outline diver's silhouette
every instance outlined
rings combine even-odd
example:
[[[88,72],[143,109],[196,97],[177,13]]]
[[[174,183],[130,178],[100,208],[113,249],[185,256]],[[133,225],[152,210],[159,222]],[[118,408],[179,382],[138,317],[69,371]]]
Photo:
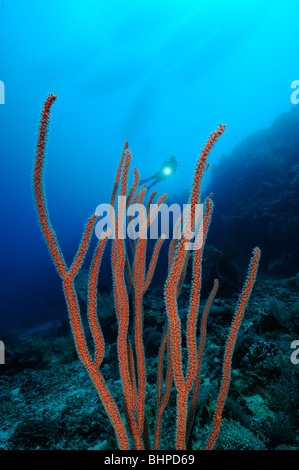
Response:
[[[159,182],[167,180],[168,178],[176,173],[176,168],[177,170],[178,163],[176,160],[175,156],[172,156],[171,158],[163,162],[158,172],[157,172],[153,175],[152,176],[145,179],[140,180],[139,185],[142,185],[147,182],[151,180],[153,180],[153,182],[148,186],[148,190]]]

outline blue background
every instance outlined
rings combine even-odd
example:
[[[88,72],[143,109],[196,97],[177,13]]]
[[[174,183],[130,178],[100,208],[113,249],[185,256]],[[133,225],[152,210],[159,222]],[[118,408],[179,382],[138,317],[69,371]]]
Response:
[[[155,173],[163,160],[174,154],[181,165],[175,176],[159,186],[159,191],[174,196],[189,187],[196,158],[206,137],[222,122],[227,124],[227,130],[213,151],[212,163],[231,151],[238,142],[255,130],[268,127],[277,115],[291,108],[291,81],[298,79],[298,1],[183,1],[65,1],[10,0],[0,2],[0,79],[5,83],[5,104],[0,106],[1,192],[1,300],[0,327],[17,329],[34,322],[39,323],[60,316],[58,304],[64,307],[60,284],[38,227],[32,198],[31,173],[41,106],[49,93],[58,93],[58,100],[53,106],[51,127],[47,156],[46,184],[50,216],[67,260],[71,261],[87,218],[101,202],[109,202],[113,180],[124,142],[128,139],[134,164],[143,178]]]

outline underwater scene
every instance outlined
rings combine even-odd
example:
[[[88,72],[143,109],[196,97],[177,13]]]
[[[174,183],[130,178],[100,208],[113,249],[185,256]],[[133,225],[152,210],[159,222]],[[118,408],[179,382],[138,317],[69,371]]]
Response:
[[[1,272],[0,347],[0,451],[64,451],[97,450],[107,455],[107,464],[138,464],[132,451],[167,452],[168,460],[149,463],[194,464],[194,456],[203,450],[269,452],[299,450],[299,136],[298,0],[247,0],[241,1],[97,0],[0,0]]]

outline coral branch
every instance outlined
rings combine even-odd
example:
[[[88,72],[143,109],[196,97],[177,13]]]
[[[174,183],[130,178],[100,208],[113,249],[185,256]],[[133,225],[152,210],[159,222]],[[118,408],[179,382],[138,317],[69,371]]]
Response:
[[[250,297],[256,277],[261,254],[260,250],[257,246],[253,251],[253,253],[248,270],[248,274],[238,301],[236,309],[226,345],[222,373],[222,380],[219,394],[214,416],[212,430],[206,445],[206,450],[211,450],[214,446],[220,429],[223,409],[226,399],[229,387],[231,374],[231,366],[232,358],[237,336],[244,312]]]
[[[213,288],[209,296],[202,316],[200,330],[200,334],[198,352],[197,367],[195,381],[192,398],[190,405],[188,419],[187,430],[189,435],[193,424],[198,398],[200,384],[201,374],[201,366],[206,337],[207,323],[208,316],[210,308],[217,293],[219,285],[219,281],[215,278]]]
[[[162,423],[162,416],[169,399],[172,383],[172,369],[171,354],[169,336],[167,325],[166,326],[162,338],[161,344],[159,352],[158,363],[158,383],[157,406],[157,413],[154,445],[153,449],[157,450],[159,449],[161,429]],[[165,387],[165,391],[163,399],[162,398],[163,358],[165,351],[166,345],[167,343],[167,374]]]
[[[88,250],[98,214],[92,215],[88,220],[79,246],[69,269],[66,264],[48,215],[44,183],[45,157],[51,107],[57,95],[49,95],[42,109],[33,172],[33,195],[40,227],[57,272],[61,278],[76,350],[95,387],[115,431],[119,447],[124,450],[132,446],[136,449],[150,448],[146,419],[146,394],[147,376],[143,335],[143,297],[151,282],[156,268],[161,247],[166,237],[162,235],[156,243],[147,266],[147,232],[166,196],[160,197],[156,205],[151,204],[156,192],[151,194],[139,225],[139,236],[137,240],[130,240],[132,248],[132,258],[127,255],[124,230],[128,206],[131,202],[143,204],[148,190],[145,185],[138,190],[139,172],[134,168],[134,181],[128,195],[128,177],[132,155],[126,142],[123,150],[112,190],[110,218],[115,211],[113,233],[114,237],[111,249],[111,261],[114,299],[118,327],[117,346],[119,367],[124,403],[125,421],[100,371],[105,349],[105,343],[99,319],[98,304],[98,281],[101,262],[110,231],[97,243],[91,263],[88,279],[88,295],[87,316],[94,346],[90,351],[81,317],[81,313],[74,280],[82,266]],[[162,416],[168,402],[173,381],[177,392],[176,425],[176,449],[185,449],[194,416],[200,381],[201,362],[206,336],[206,326],[209,309],[218,289],[217,279],[202,315],[199,345],[196,336],[201,287],[203,251],[211,219],[213,206],[210,195],[205,199],[203,216],[197,209],[200,199],[203,176],[208,166],[208,157],[215,143],[226,128],[222,123],[209,137],[202,150],[196,165],[190,198],[191,210],[184,213],[175,226],[175,236],[169,247],[168,273],[164,288],[164,295],[167,317],[158,359],[158,386],[157,411],[154,448],[159,449],[162,424]],[[226,346],[223,365],[222,380],[211,433],[206,446],[207,450],[213,448],[221,425],[222,413],[230,382],[232,356],[240,324],[255,281],[260,257],[260,250],[255,247],[250,264],[247,277],[238,302]],[[192,278],[186,328],[182,327],[178,303],[178,299],[187,268],[188,260],[192,257]],[[186,333],[186,360],[183,356],[182,329]],[[132,291],[133,307],[131,313],[128,287]],[[195,237],[192,256],[189,252],[191,237]],[[167,349],[166,374],[163,374],[163,365]],[[129,327],[130,313],[133,320],[133,333]],[[181,237],[182,224],[187,230]],[[202,229],[197,239],[198,227]],[[192,392],[190,407],[188,410],[189,399]],[[128,218],[133,217],[128,210]],[[116,197],[119,203],[116,210]]]
[[[33,173],[33,193],[38,219],[40,226],[42,232],[54,264],[60,277],[66,277],[67,267],[60,249],[55,231],[52,227],[48,213],[44,185],[44,173],[45,167],[46,145],[47,140],[51,106],[57,98],[57,95],[51,93],[48,97],[41,112],[41,116],[37,142],[37,147],[35,157]]]
[[[130,449],[129,440],[125,425],[123,421],[117,406],[101,374],[98,369],[102,353],[102,344],[98,343],[95,361],[93,361],[89,352],[83,327],[80,314],[80,308],[74,284],[74,279],[82,264],[89,245],[92,230],[96,219],[96,215],[92,216],[88,222],[76,255],[69,271],[68,270],[57,240],[55,232],[51,225],[47,210],[44,182],[45,158],[46,141],[50,116],[50,110],[51,106],[58,96],[50,94],[45,103],[41,113],[41,121],[38,136],[33,173],[33,195],[37,212],[39,223],[54,264],[59,274],[63,281],[63,288],[69,315],[72,332],[77,352],[80,359],[84,365],[101,399],[115,431],[121,449]],[[100,335],[93,312],[91,316],[92,328],[96,341],[101,341]],[[91,275],[92,282],[95,282],[95,276]],[[91,298],[95,296],[95,292],[92,292]],[[95,287],[91,285],[91,290],[94,291]]]

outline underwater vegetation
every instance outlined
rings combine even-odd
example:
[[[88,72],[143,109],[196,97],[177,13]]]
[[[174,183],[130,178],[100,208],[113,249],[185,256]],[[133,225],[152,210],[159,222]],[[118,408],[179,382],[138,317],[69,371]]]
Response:
[[[296,231],[296,207],[299,193],[294,185],[285,184],[295,169],[291,161],[299,153],[294,110],[278,117],[270,128],[251,135],[216,167],[213,177],[214,200],[213,220],[203,254],[200,316],[204,312],[215,277],[219,279],[219,288],[209,311],[204,352],[201,361],[201,379],[196,406],[186,445],[190,451],[204,448],[210,435],[222,377],[222,360],[234,310],[246,271],[247,259],[243,266],[237,256],[248,253],[256,236],[263,253],[253,292],[239,330],[232,361],[230,388],[222,414],[222,422],[214,450],[298,450],[298,411],[299,367],[290,360],[294,352],[289,346],[299,335],[299,276],[296,263],[290,263],[287,271],[282,263],[276,263],[276,275],[268,268],[279,255],[277,251],[269,249],[269,241],[261,236],[263,221],[259,208],[266,217],[271,216],[274,221],[276,202],[287,198],[288,212],[280,211],[280,217],[289,218],[289,227]],[[118,442],[110,420],[76,352],[66,309],[56,322],[22,331],[20,338],[14,335],[3,337],[7,362],[1,366],[0,385],[0,447],[6,449],[117,449]],[[167,262],[168,245],[165,239],[159,255],[155,273],[158,283],[152,282],[143,298],[143,339],[146,361],[146,382],[145,418],[149,431],[150,444],[153,448],[157,420],[158,372],[160,368],[159,353],[167,316],[163,288],[165,278],[160,276],[160,271]],[[121,413],[125,417],[124,399],[120,374],[117,342],[118,326],[113,291],[104,286],[103,279],[107,274],[103,261],[98,285],[97,308],[105,343],[105,352],[100,370]],[[173,380],[167,404],[163,412],[160,437],[160,449],[175,449],[177,393]],[[188,262],[178,298],[178,309],[182,327],[182,361],[187,366],[186,332],[192,277],[192,263]],[[94,344],[87,317],[88,301],[89,270],[82,267],[74,280],[82,315],[82,321],[91,355],[94,351]],[[272,240],[278,241],[284,225],[279,225],[270,233]],[[164,398],[168,359],[164,356],[162,393]],[[295,260],[296,251],[286,244],[285,249],[289,259]],[[267,155],[274,150],[280,153],[279,165]],[[265,166],[269,169],[263,175],[252,168],[252,160],[255,167]],[[241,210],[244,204],[248,213],[258,217],[258,225]],[[108,240],[105,252],[110,267],[109,247],[112,243]],[[130,308],[134,306],[132,292],[128,290]],[[229,184],[225,167],[232,176],[234,184]],[[133,324],[130,316],[128,335],[132,336]],[[198,321],[196,337],[200,337],[201,325]],[[253,186],[266,178],[267,184]],[[247,165],[240,162],[244,154]],[[240,196],[231,198],[231,192]],[[277,146],[278,139],[283,145]]]
[[[128,191],[128,177],[131,155],[126,142],[117,172],[111,198],[111,205],[116,211],[116,196],[120,195],[115,223],[115,232],[117,236],[113,238],[111,252],[114,304],[118,324],[117,343],[117,353],[123,398],[123,414],[110,391],[100,368],[104,358],[105,343],[99,319],[97,286],[102,257],[110,231],[100,238],[96,246],[89,271],[87,283],[87,317],[94,347],[90,349],[82,320],[75,280],[83,264],[98,216],[97,212],[88,219],[80,244],[71,266],[67,267],[48,214],[44,183],[45,153],[51,106],[58,96],[50,94],[42,110],[33,175],[34,198],[40,227],[57,271],[62,281],[73,336],[77,352],[95,387],[113,427],[120,449],[148,449],[152,447],[146,415],[146,399],[147,377],[143,333],[143,299],[151,281],[158,262],[159,253],[166,236],[161,235],[155,245],[147,268],[146,262],[147,242],[145,235],[166,197],[162,196],[156,205],[151,205],[156,193],[150,195],[145,216],[140,225],[139,237],[131,242],[133,260],[128,256],[121,222],[131,201],[145,202],[146,186],[138,190],[139,175],[136,169],[133,187]],[[220,124],[217,130],[212,133],[203,147],[195,169],[190,198],[190,212],[182,215],[175,230],[185,223],[186,233],[178,237],[174,237],[169,246],[168,273],[164,288],[166,316],[158,358],[157,412],[153,448],[158,449],[160,444],[162,416],[168,402],[173,384],[176,390],[175,447],[182,450],[186,448],[194,421],[200,387],[202,357],[206,339],[206,329],[208,314],[218,289],[218,282],[216,278],[202,314],[199,339],[197,337],[197,328],[202,272],[203,251],[212,216],[213,204],[210,194],[203,202],[202,232],[202,244],[196,243],[192,252],[187,246],[199,225],[199,217],[196,210],[201,200],[201,190],[203,177],[208,165],[208,157],[214,145],[226,128]],[[221,427],[223,409],[227,396],[230,383],[232,358],[241,322],[255,282],[260,258],[260,248],[254,248],[247,275],[235,309],[224,352],[221,383],[210,432],[204,449],[213,449]],[[189,258],[192,263],[192,274],[187,313],[184,325],[179,313],[178,300],[187,269]],[[185,328],[186,358],[183,349],[182,332]],[[133,309],[130,313],[129,292],[132,296]],[[163,380],[163,368],[164,358],[166,363],[165,380]]]

